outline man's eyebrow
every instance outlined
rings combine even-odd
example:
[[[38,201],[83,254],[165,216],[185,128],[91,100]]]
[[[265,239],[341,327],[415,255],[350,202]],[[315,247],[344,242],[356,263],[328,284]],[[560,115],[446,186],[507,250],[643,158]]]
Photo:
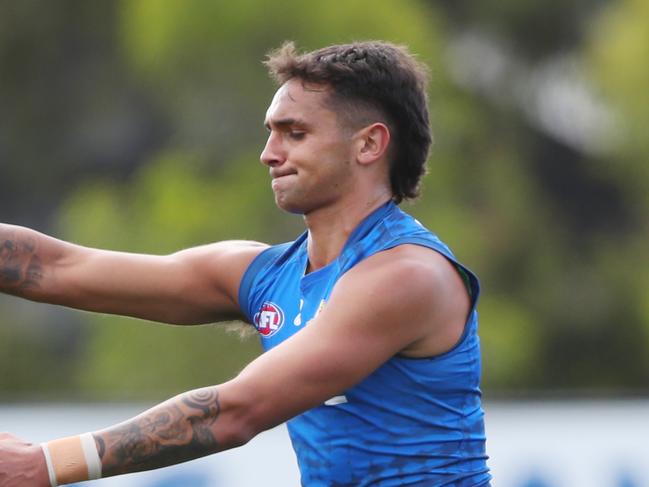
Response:
[[[270,130],[272,126],[279,128],[279,129],[286,128],[293,126],[308,127],[307,123],[300,119],[292,118],[283,118],[285,119],[270,120],[266,120],[264,123],[265,127]]]

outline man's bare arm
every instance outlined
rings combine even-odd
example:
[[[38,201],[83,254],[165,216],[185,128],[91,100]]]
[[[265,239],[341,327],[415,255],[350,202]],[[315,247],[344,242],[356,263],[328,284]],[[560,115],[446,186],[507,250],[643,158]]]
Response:
[[[255,242],[239,241],[227,241],[186,250],[165,256],[144,255],[93,249],[65,242],[22,227],[0,224],[0,291],[33,300],[93,311],[131,316],[169,323],[182,324],[204,323],[240,317],[237,294],[239,282],[248,265],[266,246]]]
[[[214,426],[219,417],[221,409],[217,387],[207,387],[179,395],[124,423],[93,434],[102,466],[102,476],[106,477],[126,473],[154,469],[204,456],[228,448],[239,446],[225,439],[217,440]]]
[[[427,249],[404,246],[372,256],[351,270],[338,282],[327,305],[310,324],[287,340],[250,363],[236,378],[226,383],[181,394],[123,423],[92,433],[100,458],[103,477],[162,467],[242,445],[257,434],[317,405],[355,385],[395,354],[415,350],[415,355],[442,353],[452,347],[461,336],[468,312],[468,298],[464,285],[454,269],[442,256],[426,256]],[[4,468],[14,478],[36,468],[41,472],[46,467],[43,458],[35,467],[33,449],[25,447],[23,452],[12,453],[3,458],[0,440],[0,478]]]
[[[125,423],[93,434],[99,450],[105,475],[113,475],[164,466],[242,445],[257,434],[325,401],[357,383],[395,354],[415,348],[419,353],[422,341],[431,340],[427,355],[442,353],[454,346],[462,333],[468,311],[468,298],[464,284],[445,258],[435,254],[429,264],[420,265],[428,249],[402,248],[373,258],[358,266],[339,282],[330,301],[319,316],[308,326],[280,345],[253,361],[234,379],[226,383],[182,394]],[[394,287],[394,282],[409,283]]]

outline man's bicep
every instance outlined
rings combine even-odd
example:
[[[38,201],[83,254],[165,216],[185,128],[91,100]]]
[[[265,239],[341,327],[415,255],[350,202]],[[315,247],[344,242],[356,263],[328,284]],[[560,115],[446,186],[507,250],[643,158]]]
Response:
[[[232,241],[201,246],[165,256],[147,255],[79,248],[72,258],[62,262],[54,272],[61,289],[57,303],[88,310],[132,316],[162,322],[182,324],[204,323],[237,316],[236,292],[237,282],[249,262],[266,247],[255,242]]]
[[[182,280],[178,284],[177,292],[186,300],[187,309],[196,309],[196,317],[189,322],[211,322],[244,317],[239,305],[238,298],[239,289],[243,276],[254,259],[267,248],[267,244],[251,241],[224,241],[185,250],[172,255],[182,276]]]

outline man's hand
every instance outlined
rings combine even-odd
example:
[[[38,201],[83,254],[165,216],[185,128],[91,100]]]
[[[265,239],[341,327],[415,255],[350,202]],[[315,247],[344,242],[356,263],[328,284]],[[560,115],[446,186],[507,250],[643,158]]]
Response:
[[[44,456],[39,445],[27,442],[7,433],[0,433],[0,487],[49,487],[50,483]]]

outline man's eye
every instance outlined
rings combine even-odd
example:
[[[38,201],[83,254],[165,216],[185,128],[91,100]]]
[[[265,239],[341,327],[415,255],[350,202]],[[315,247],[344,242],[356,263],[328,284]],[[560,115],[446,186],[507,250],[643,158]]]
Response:
[[[304,138],[306,134],[305,132],[297,131],[290,131],[288,134],[290,138],[296,140],[300,140]]]

